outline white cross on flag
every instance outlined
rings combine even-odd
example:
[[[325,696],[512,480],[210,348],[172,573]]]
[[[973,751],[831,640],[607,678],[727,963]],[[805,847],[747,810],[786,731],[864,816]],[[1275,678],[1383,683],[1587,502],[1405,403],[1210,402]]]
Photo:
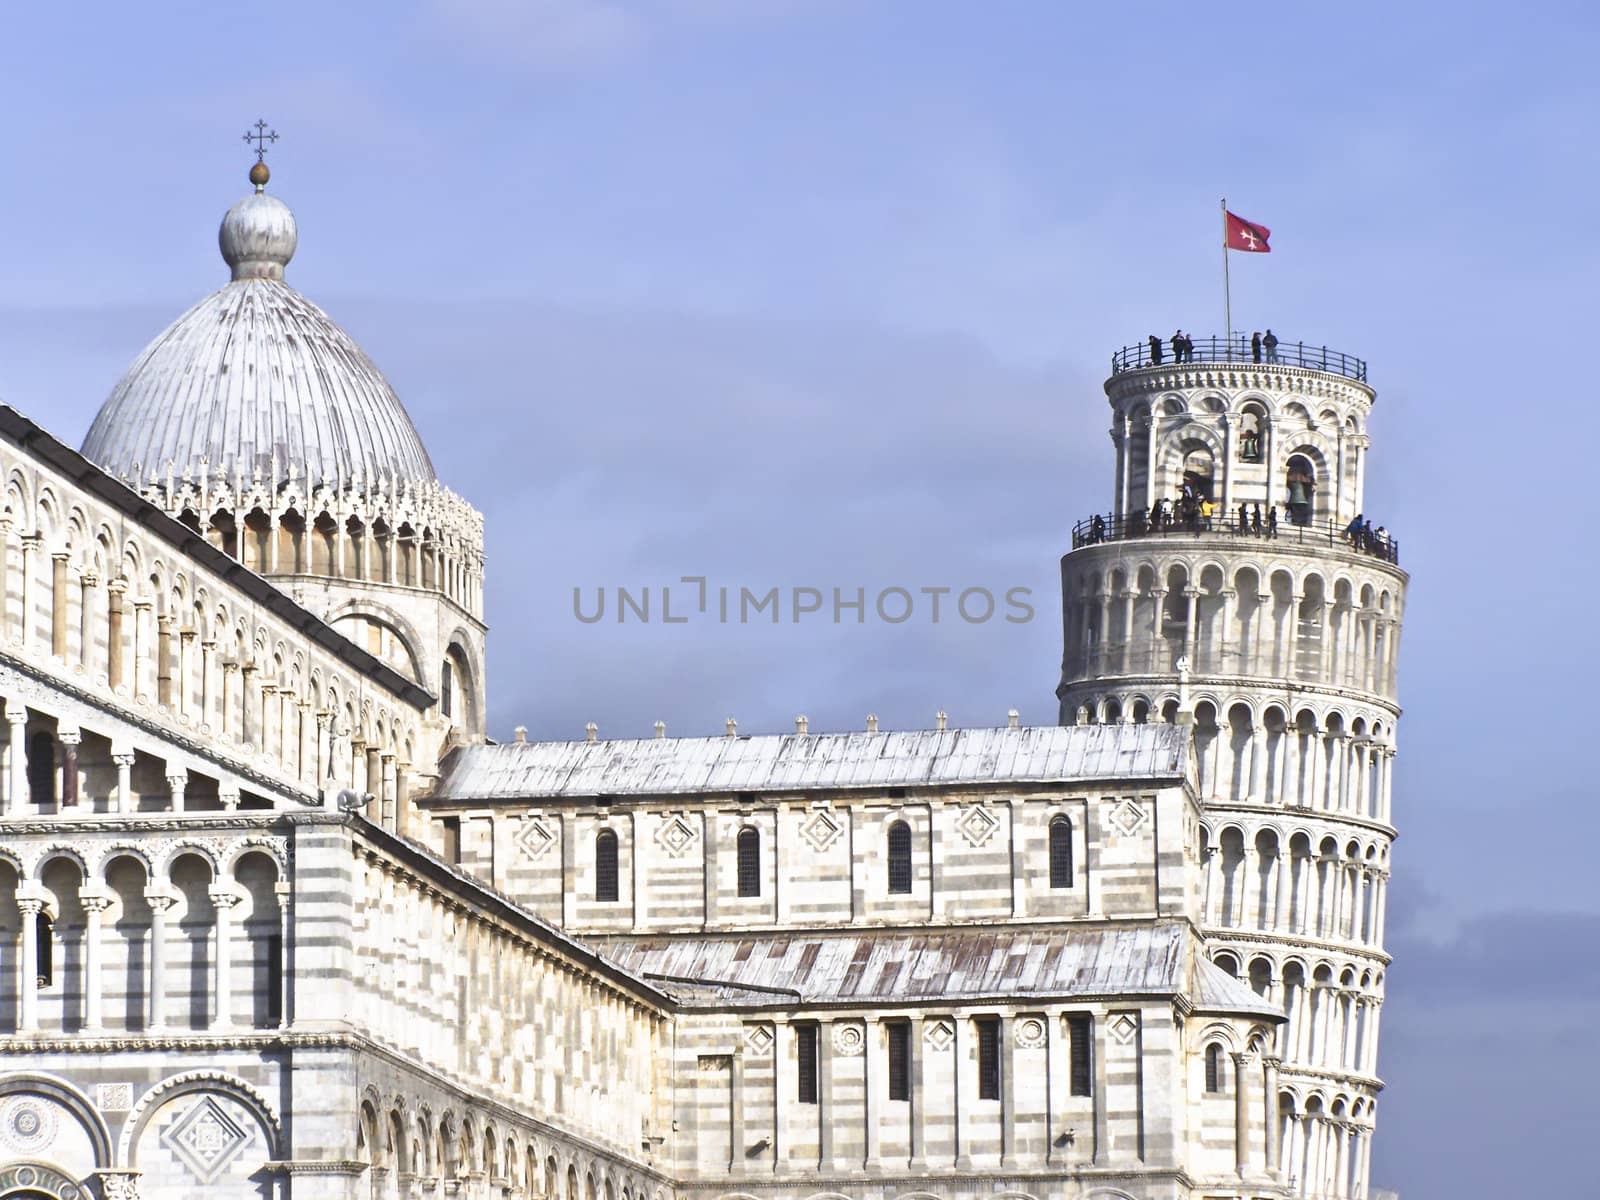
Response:
[[[1224,210],[1226,218],[1226,232],[1225,245],[1226,249],[1248,252],[1270,252],[1269,244],[1270,230],[1263,225],[1251,222],[1237,216],[1230,211]]]

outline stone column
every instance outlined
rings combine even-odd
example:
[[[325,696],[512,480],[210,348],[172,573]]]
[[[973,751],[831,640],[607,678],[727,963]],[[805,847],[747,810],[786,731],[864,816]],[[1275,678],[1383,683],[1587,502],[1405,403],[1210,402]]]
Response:
[[[112,807],[114,812],[121,814],[132,813],[136,808],[136,800],[132,793],[131,772],[136,760],[135,754],[124,749],[114,748],[112,757],[117,770],[117,784]]]
[[[222,675],[219,699],[219,712],[218,729],[224,735],[236,741],[241,740],[235,723],[232,719],[231,698],[236,689],[232,681],[239,671],[239,663],[225,659],[222,663]]]
[[[198,697],[191,695],[191,675],[195,668],[194,646],[198,636],[195,630],[186,628],[179,631],[178,659],[174,706],[179,713],[189,713]]]
[[[924,1034],[924,1018],[919,1015],[911,1017],[908,1035],[909,1071],[910,1076],[909,1151],[910,1168],[914,1171],[926,1170],[927,1158],[927,1122],[928,1098],[926,1086]]]
[[[365,780],[364,791],[374,795],[377,805],[375,818],[381,821],[383,805],[383,778],[380,749],[369,742],[365,750]]]
[[[151,1029],[164,1029],[166,1021],[166,1001],[167,913],[177,900],[174,896],[157,887],[147,887],[144,894],[152,913],[148,976],[149,1023]]]
[[[292,946],[291,942],[293,883],[279,881],[273,886],[278,905],[280,924],[278,948],[279,956],[279,1028],[287,1028],[292,1022],[291,1002],[294,994],[292,970]]]
[[[216,1000],[211,1018],[212,1029],[229,1029],[234,1023],[234,905],[246,898],[224,887],[214,886],[210,889],[211,906],[216,914]]]
[[[1248,1087],[1250,1054],[1235,1052],[1230,1055],[1234,1070],[1235,1098],[1235,1164],[1237,1174],[1242,1178],[1247,1174],[1250,1153],[1249,1118],[1249,1091]]]
[[[379,812],[382,824],[393,831],[399,832],[395,789],[398,781],[396,767],[396,756],[393,752],[380,755],[379,778],[380,783],[379,796]]]
[[[60,809],[77,809],[79,802],[78,750],[81,743],[81,731],[73,728],[62,728],[57,732],[62,755],[60,799]]]
[[[33,639],[32,618],[33,585],[31,576],[34,553],[42,544],[43,540],[41,534],[26,534],[21,537],[21,570],[20,574],[21,620],[21,641],[26,647]]]
[[[1187,602],[1183,654],[1191,665],[1196,664],[1195,651],[1197,630],[1199,591],[1193,587],[1185,587],[1182,592]]]
[[[213,723],[212,718],[212,709],[216,702],[216,691],[213,680],[214,674],[213,667],[217,642],[213,639],[201,640],[199,721],[202,726],[211,727]]]
[[[185,792],[187,781],[187,770],[169,770],[166,779],[169,787],[170,799],[170,810],[179,813],[186,811],[185,804]]]
[[[9,777],[7,782],[6,811],[20,813],[25,811],[24,807],[31,799],[28,786],[26,725],[28,714],[24,704],[14,699],[6,699],[5,704],[5,718],[8,723],[9,747]]]
[[[19,914],[20,940],[17,972],[20,984],[20,993],[18,1016],[18,1030],[25,1033],[37,1031],[39,1026],[38,1005],[38,917],[45,907],[43,899],[37,896],[17,894],[16,901]]]
[[[1014,1051],[1015,1045],[1013,1018],[1008,1011],[999,1017],[998,1054],[1001,1077],[1000,1100],[1001,1167],[1005,1170],[1015,1166],[1016,1153]]]
[[[966,1134],[966,1105],[963,1093],[964,1075],[962,1069],[962,1057],[965,1052],[967,1017],[964,1013],[956,1013],[951,1017],[952,1039],[950,1048],[952,1068],[951,1103],[954,1162],[957,1169],[970,1169],[971,1161],[969,1140]],[[974,1085],[972,1091],[975,1096],[978,1089]]]
[[[862,1108],[864,1143],[864,1168],[871,1173],[880,1170],[882,1105],[887,1101],[887,1052],[883,1042],[883,1026],[876,1017],[868,1016],[863,1021],[864,1044],[862,1050],[863,1071]]]
[[[80,602],[79,606],[80,626],[80,645],[79,664],[88,669],[92,664],[92,654],[94,627],[94,598],[99,580],[96,573],[91,570],[83,573],[80,577]]]
[[[259,705],[256,690],[257,667],[253,660],[240,664],[240,722],[239,741],[260,750],[260,724]]]
[[[1280,1058],[1265,1055],[1262,1060],[1264,1067],[1265,1161],[1266,1169],[1269,1175],[1275,1178],[1281,1178],[1279,1138],[1280,1134],[1279,1093],[1279,1078]]]
[[[773,1026],[773,1121],[772,1172],[780,1173],[789,1152],[790,1130],[788,1117],[790,1105],[795,1099],[792,1094],[786,1095],[784,1085],[791,1053],[793,1028],[784,1016],[776,1015]],[[530,1194],[534,1185],[530,1179]]]
[[[1152,407],[1147,430],[1146,495],[1145,506],[1146,511],[1153,507],[1157,499],[1156,484],[1156,466],[1159,435],[1159,419]]]
[[[171,637],[172,616],[164,613],[157,616],[157,642],[156,653],[157,703],[172,708]]]
[[[833,1021],[818,1021],[816,1042],[817,1082],[817,1110],[819,1133],[819,1168],[825,1172],[835,1169],[832,1108],[833,1104],[832,1076],[833,1072]]]
[[[108,684],[115,691],[124,685],[124,616],[125,596],[128,586],[127,579],[117,578],[109,581],[107,586],[108,598]]]
[[[79,890],[79,899],[85,911],[84,971],[85,1024],[88,1029],[95,1030],[103,1028],[103,992],[102,915],[110,906],[113,898],[98,888],[87,887]]]
[[[65,659],[68,652],[69,607],[68,594],[68,569],[69,555],[65,550],[52,553],[52,592],[51,599],[52,621],[51,650],[52,656]]]

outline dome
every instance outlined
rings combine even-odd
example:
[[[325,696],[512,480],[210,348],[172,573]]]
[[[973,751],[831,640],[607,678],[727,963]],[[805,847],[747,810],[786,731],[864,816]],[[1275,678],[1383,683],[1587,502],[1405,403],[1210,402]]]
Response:
[[[228,210],[219,231],[219,246],[232,271],[232,282],[185,312],[144,350],[98,411],[80,451],[115,476],[148,480],[152,474],[198,474],[202,466],[215,478],[277,474],[274,484],[294,475],[309,485],[361,477],[370,481],[431,482],[436,478],[427,451],[397,396],[367,355],[325,312],[283,282],[283,269],[296,250],[296,223],[289,207],[264,192],[265,169],[252,175],[258,189]]]

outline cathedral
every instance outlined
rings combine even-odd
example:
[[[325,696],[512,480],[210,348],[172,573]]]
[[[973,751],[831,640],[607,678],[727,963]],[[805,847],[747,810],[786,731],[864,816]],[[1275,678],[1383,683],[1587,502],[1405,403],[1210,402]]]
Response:
[[[111,391],[78,449],[0,406],[0,1200],[415,1200],[1356,1200],[1366,1197],[1377,1100],[1398,640],[1406,586],[1395,540],[1361,521],[1372,390],[1361,360],[1285,341],[1260,362],[1224,339],[1167,362],[1141,344],[1115,354],[1106,387],[1116,465],[1110,508],[1077,524],[1061,566],[1064,645],[1057,726],[902,731],[794,732],[558,742],[487,736],[483,517],[437,475],[403,404],[361,347],[285,279],[298,231],[258,155],[249,192],[223,216],[218,241],[231,278],[158,335]]]

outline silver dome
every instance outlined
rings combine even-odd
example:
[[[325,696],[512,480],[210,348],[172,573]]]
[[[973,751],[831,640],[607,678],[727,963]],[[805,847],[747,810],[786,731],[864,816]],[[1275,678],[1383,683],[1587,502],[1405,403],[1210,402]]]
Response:
[[[318,307],[282,282],[282,268],[294,251],[295,221],[286,205],[258,191],[230,209],[218,236],[235,280],[183,314],[145,349],[100,409],[80,449],[85,456],[118,477],[147,481],[154,475],[208,473],[226,479],[276,472],[275,484],[293,475],[310,484],[350,480],[417,482],[435,481],[434,469],[414,425],[380,372],[354,341]]]

